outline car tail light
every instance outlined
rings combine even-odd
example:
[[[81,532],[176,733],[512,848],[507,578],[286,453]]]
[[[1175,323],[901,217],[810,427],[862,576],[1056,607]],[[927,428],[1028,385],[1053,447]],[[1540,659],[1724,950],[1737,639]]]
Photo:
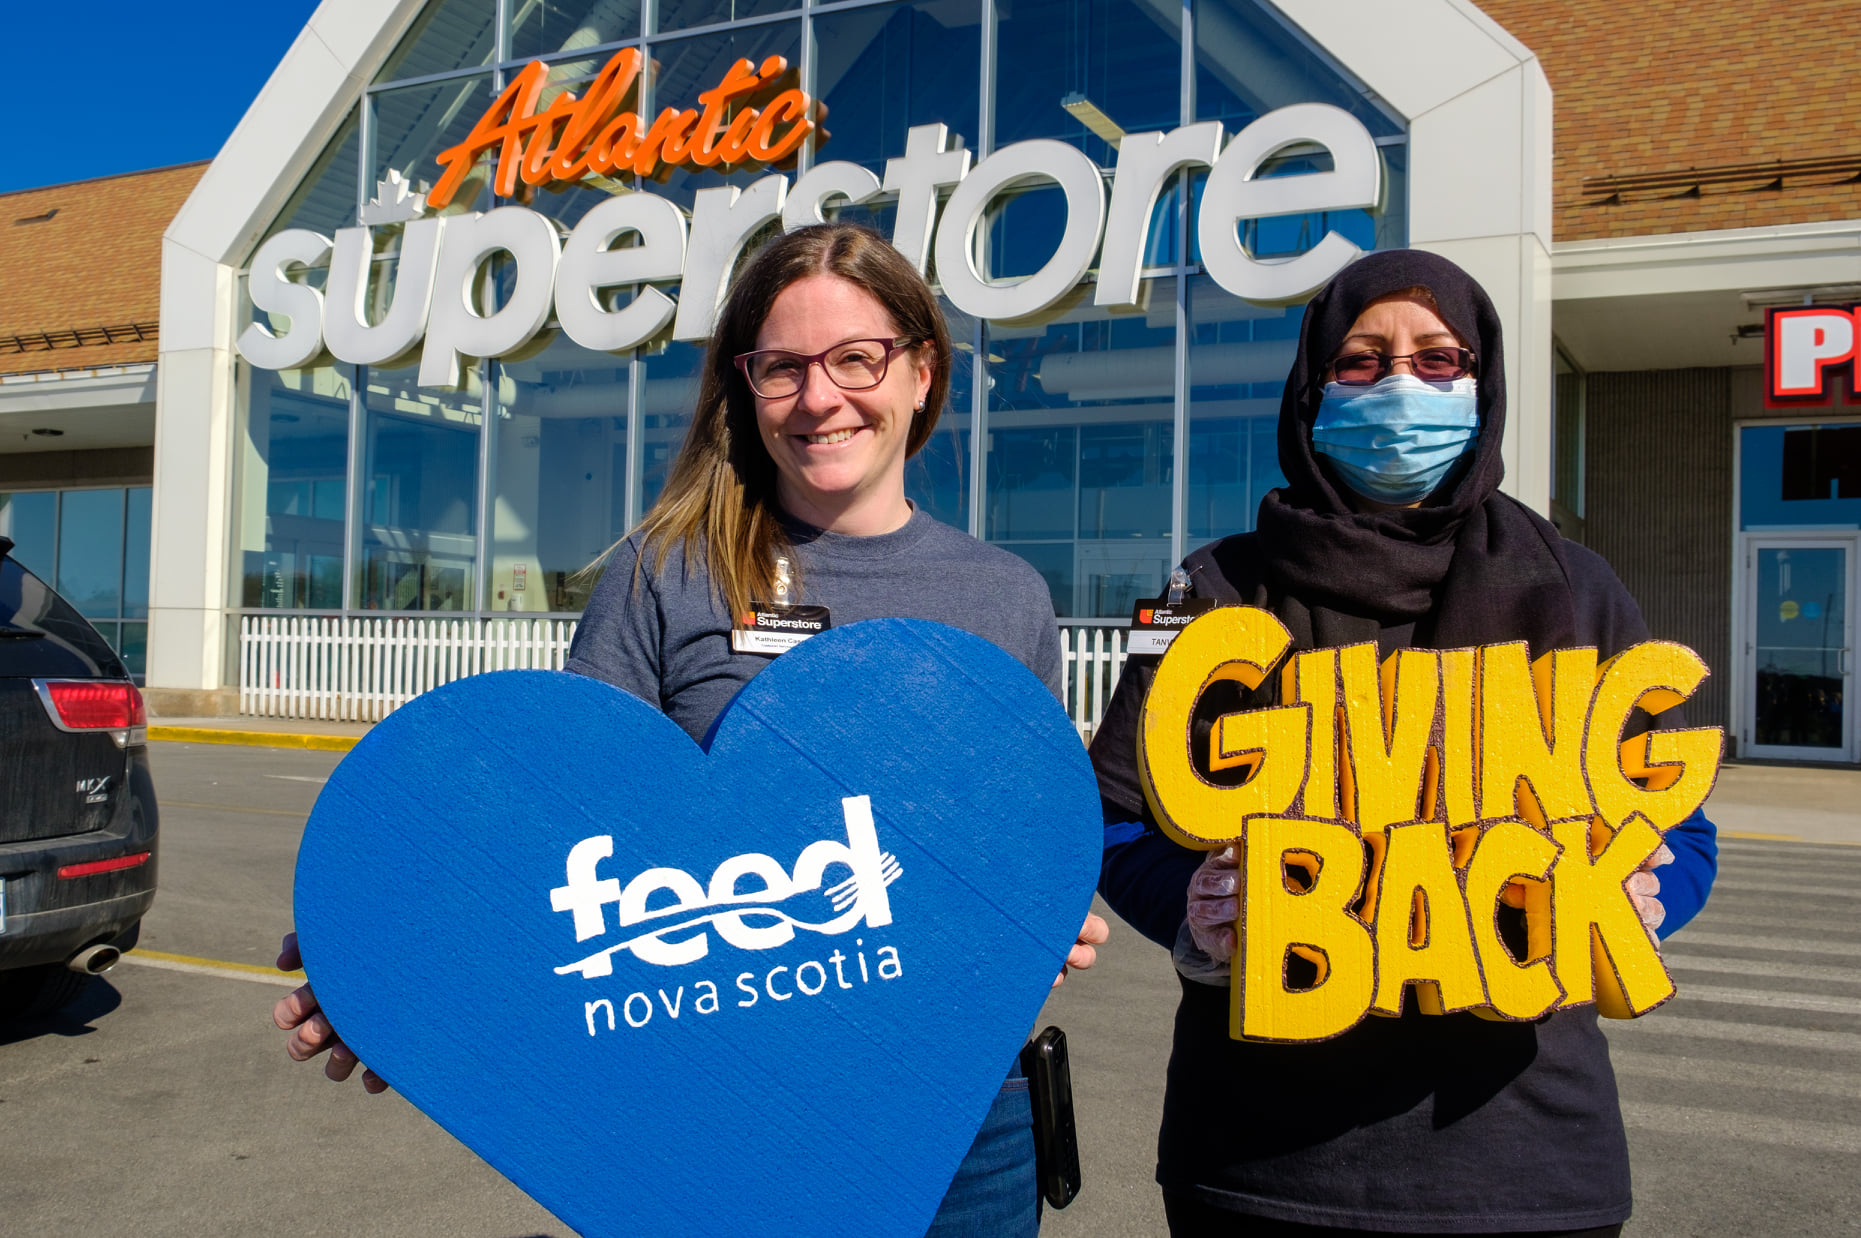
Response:
[[[146,740],[146,714],[142,696],[132,682],[118,680],[35,680],[34,685],[53,724],[61,730],[69,732],[108,731],[119,747]]]
[[[114,858],[62,866],[57,871],[58,878],[67,879],[95,875],[139,867],[148,861],[152,853],[145,851]]]

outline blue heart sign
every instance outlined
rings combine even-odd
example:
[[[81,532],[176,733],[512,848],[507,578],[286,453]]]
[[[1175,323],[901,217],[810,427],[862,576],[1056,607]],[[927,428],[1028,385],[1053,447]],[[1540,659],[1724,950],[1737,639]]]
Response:
[[[502,672],[466,679],[422,696],[384,720],[341,764],[318,799],[298,856],[295,913],[307,971],[325,1011],[360,1057],[428,1115],[583,1235],[922,1236],[1038,1011],[1088,909],[1102,842],[1097,787],[1067,714],[1032,673],[988,642],[936,623],[885,619],[829,630],[777,659],[735,697],[704,750],[654,708],[607,684],[561,672]]]

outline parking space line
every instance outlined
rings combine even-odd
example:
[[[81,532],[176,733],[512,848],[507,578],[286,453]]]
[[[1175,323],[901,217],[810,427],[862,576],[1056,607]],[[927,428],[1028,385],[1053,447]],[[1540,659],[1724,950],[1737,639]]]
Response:
[[[269,967],[147,950],[136,950],[122,955],[120,962],[129,964],[210,976],[271,984],[282,987],[295,987],[304,981],[303,971],[283,972]]]

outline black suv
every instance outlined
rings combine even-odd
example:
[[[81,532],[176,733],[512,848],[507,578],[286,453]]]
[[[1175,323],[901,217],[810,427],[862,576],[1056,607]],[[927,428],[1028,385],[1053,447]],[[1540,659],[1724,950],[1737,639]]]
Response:
[[[140,921],[154,900],[158,817],[147,756],[143,700],[120,659],[93,627],[53,589],[9,557],[14,543],[0,535],[0,1019],[46,1015],[74,1001],[94,975],[108,969],[136,941]]]

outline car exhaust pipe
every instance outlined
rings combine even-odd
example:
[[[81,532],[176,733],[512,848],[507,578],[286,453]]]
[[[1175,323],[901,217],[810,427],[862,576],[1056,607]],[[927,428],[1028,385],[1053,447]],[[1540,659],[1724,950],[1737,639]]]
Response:
[[[99,975],[111,969],[121,959],[121,952],[117,947],[107,944],[95,944],[78,952],[65,964],[71,971],[87,975]]]

